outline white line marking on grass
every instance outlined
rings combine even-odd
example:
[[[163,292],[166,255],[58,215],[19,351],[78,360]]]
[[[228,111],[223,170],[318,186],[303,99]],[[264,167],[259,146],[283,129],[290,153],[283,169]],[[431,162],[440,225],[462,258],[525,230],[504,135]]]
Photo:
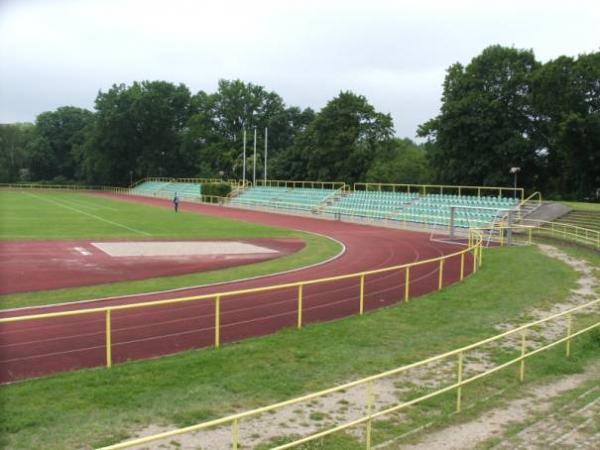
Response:
[[[75,200],[71,198],[67,199],[61,198],[61,201],[66,203],[75,204],[86,208],[95,210],[100,209],[105,209],[109,210],[116,211],[118,209],[94,203],[90,204],[85,202],[86,201],[79,200]],[[81,194],[84,195],[86,194]]]
[[[47,199],[37,195],[26,192],[26,194],[33,197],[62,207],[79,213],[93,218],[100,221],[129,230],[142,235],[151,236],[151,234],[144,231],[138,230],[127,226],[101,217],[75,208],[64,204],[58,201],[54,200]]]

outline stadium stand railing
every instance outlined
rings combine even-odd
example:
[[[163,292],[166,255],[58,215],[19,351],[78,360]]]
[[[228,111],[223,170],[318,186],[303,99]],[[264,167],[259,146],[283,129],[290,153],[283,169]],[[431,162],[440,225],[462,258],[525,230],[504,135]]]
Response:
[[[296,447],[325,437],[361,426],[365,427],[361,433],[352,433],[356,437],[361,437],[367,450],[373,449],[373,424],[376,420],[447,393],[455,392],[455,412],[460,413],[463,409],[463,389],[470,384],[488,377],[511,366],[518,366],[517,377],[520,382],[524,382],[526,371],[526,359],[565,343],[565,357],[570,358],[572,351],[572,342],[575,338],[600,327],[600,320],[596,320],[590,324],[585,323],[576,330],[574,324],[576,315],[584,313],[598,314],[600,299],[596,300],[512,329],[486,339],[410,364],[347,383],[292,399],[191,426],[148,436],[104,447],[99,450],[117,450],[135,447],[170,439],[189,433],[224,427],[229,427],[231,449],[236,450],[241,447],[240,432],[240,423],[264,414],[276,414],[277,410],[309,403],[316,404],[333,394],[344,395],[347,391],[359,387],[365,387],[367,392],[364,403],[364,411],[359,418],[342,423],[327,425],[318,431],[299,438],[295,435],[291,441],[269,447],[273,450],[282,450]],[[404,401],[398,400],[377,410],[373,394],[374,386],[378,381],[400,376],[412,369],[426,368],[433,363],[455,364],[455,369],[447,383],[426,393]],[[465,357],[471,352],[476,353],[481,347],[502,341],[503,352],[509,354],[510,360],[503,362],[496,362],[491,367],[466,369],[470,361]],[[558,320],[565,318],[563,337],[552,332],[552,338],[548,341],[538,338],[526,339],[531,331],[537,331],[548,324],[559,327]],[[281,436],[285,436],[287,431],[283,428]],[[199,438],[195,435],[195,441],[200,445]]]
[[[388,191],[397,192],[417,193],[424,195],[435,193],[440,195],[449,194],[461,196],[464,195],[480,197],[483,195],[502,197],[512,197],[516,200],[523,200],[524,196],[524,188],[506,187],[482,186],[454,185],[438,185],[416,184],[375,183],[354,183],[353,188],[354,191],[377,191],[384,192]]]

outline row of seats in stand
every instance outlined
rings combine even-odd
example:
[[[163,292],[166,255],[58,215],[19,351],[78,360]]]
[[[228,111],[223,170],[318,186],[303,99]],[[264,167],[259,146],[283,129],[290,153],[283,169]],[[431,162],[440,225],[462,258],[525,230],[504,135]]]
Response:
[[[512,198],[504,197],[478,196],[455,195],[429,194],[420,198],[420,203],[423,204],[433,205],[473,207],[500,209],[508,209],[512,208],[518,204],[518,200]]]
[[[418,194],[371,191],[356,191],[347,193],[338,201],[326,208],[325,212],[334,214],[338,213],[361,217],[382,218],[387,216],[394,211],[401,209],[415,200]]]
[[[201,184],[197,183],[177,182],[171,182],[166,186],[159,191],[158,192],[158,196],[169,197],[173,197],[176,193],[179,198],[184,199],[198,199],[201,194]]]
[[[419,195],[419,193],[401,192],[353,191],[344,195],[340,200],[324,209],[326,213],[378,219],[382,218],[407,222],[413,222],[441,226],[449,226],[451,218],[451,208],[455,206],[454,215],[454,226],[465,227],[484,226],[493,222],[500,214],[516,205],[515,199],[505,198],[431,194],[425,195]]]
[[[130,191],[131,193],[137,195],[150,196],[154,196],[156,192],[157,192],[169,184],[168,182],[150,181],[145,181],[133,187]]]
[[[316,208],[336,191],[332,189],[314,188],[263,187],[259,186],[246,189],[231,201],[232,204],[265,206],[279,209],[300,210],[312,210]]]
[[[413,206],[393,214],[389,219],[404,222],[413,222],[446,227],[450,225],[452,211],[448,207],[436,208],[421,206]],[[473,210],[465,211],[456,210],[454,214],[454,225],[458,227],[462,227],[466,228],[471,227],[487,226],[496,218],[496,212],[490,211]]]
[[[174,181],[170,182],[154,181],[144,181],[130,190],[131,194],[167,198],[174,197],[176,193],[178,197],[182,199],[198,199],[201,195],[201,183],[183,182]]]

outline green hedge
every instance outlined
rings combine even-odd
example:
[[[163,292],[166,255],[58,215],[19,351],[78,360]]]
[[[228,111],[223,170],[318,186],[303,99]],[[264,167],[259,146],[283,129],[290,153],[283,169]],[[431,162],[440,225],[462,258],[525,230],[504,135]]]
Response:
[[[230,193],[232,188],[230,184],[225,182],[219,183],[207,183],[201,185],[201,192],[203,196],[214,196],[225,197]]]

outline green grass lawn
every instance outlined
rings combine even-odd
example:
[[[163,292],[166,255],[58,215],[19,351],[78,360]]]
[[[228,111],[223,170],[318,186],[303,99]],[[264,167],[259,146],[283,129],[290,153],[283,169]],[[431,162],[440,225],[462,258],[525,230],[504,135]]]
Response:
[[[575,210],[586,211],[600,212],[600,203],[580,202],[561,201],[560,203],[566,206]]]
[[[0,309],[73,301],[108,296],[144,292],[227,281],[288,270],[320,262],[332,257],[341,251],[340,244],[328,238],[311,234],[259,225],[247,222],[183,212],[176,214],[172,211],[147,205],[122,202],[88,194],[68,193],[53,193],[0,191],[0,239],[85,239],[108,238],[146,239],[161,238],[237,238],[292,237],[303,239],[307,245],[300,251],[274,260],[214,271],[170,277],[164,277],[83,287],[0,296]]]
[[[300,330],[288,329],[271,336],[249,340],[219,349],[204,349],[158,359],[118,365],[109,370],[99,368],[54,376],[1,387],[0,447],[15,449],[43,449],[88,448],[121,441],[147,425],[185,426],[240,410],[260,406],[409,363],[497,334],[494,325],[503,322],[523,323],[527,320],[525,312],[530,307],[550,307],[554,302],[566,297],[577,279],[576,273],[564,264],[541,254],[534,247],[493,249],[485,252],[483,269],[464,282],[405,304],[330,323],[312,325]],[[580,370],[586,354],[577,344],[574,359],[564,362],[563,351],[559,352],[560,365],[550,355],[528,365],[528,381],[566,370]],[[313,448],[354,449],[347,436],[335,437],[330,446]],[[477,386],[465,388],[465,404],[478,401]],[[386,431],[379,424],[378,433]],[[453,404],[449,399],[449,411]]]

